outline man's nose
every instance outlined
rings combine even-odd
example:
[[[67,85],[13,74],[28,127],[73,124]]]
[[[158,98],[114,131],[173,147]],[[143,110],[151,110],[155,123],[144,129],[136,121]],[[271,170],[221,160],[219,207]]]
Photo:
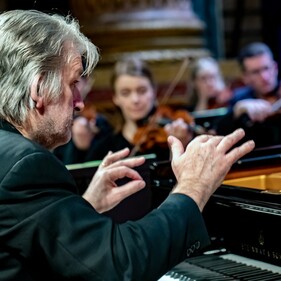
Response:
[[[259,73],[259,74],[262,80],[265,81],[269,79],[270,78],[270,74],[266,71],[264,70]]]
[[[83,110],[85,106],[83,100],[81,99],[80,101],[76,101],[74,104],[74,110],[77,111],[82,111]]]
[[[82,111],[84,108],[85,107],[84,102],[81,96],[80,91],[76,88],[74,91],[73,106],[75,111]]]
[[[131,100],[134,102],[137,102],[139,100],[139,96],[137,92],[132,92],[131,96]]]

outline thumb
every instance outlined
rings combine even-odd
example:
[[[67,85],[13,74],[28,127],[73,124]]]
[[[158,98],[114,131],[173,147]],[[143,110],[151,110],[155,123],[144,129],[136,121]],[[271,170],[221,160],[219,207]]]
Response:
[[[119,202],[131,195],[139,191],[145,187],[146,185],[145,181],[141,180],[132,180],[134,181],[129,181],[129,182],[114,189],[114,196],[116,200],[117,201]]]
[[[168,141],[169,146],[172,154],[172,160],[174,160],[178,158],[184,153],[184,149],[182,144],[180,140],[173,136],[169,136],[167,141]]]

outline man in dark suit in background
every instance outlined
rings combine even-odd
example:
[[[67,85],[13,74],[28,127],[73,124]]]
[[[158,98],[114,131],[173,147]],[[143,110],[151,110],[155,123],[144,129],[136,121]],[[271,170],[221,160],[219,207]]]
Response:
[[[280,83],[278,80],[278,66],[273,57],[272,52],[268,46],[261,42],[255,42],[249,44],[242,48],[239,54],[238,59],[243,75],[242,78],[246,86],[235,89],[233,95],[231,102],[229,113],[217,123],[216,132],[223,135],[227,134],[238,128],[242,127],[246,133],[246,137],[255,141],[257,147],[263,147],[281,144],[281,116],[280,112],[281,106],[281,94]]]
[[[171,194],[160,207],[138,221],[115,225],[111,219],[99,214],[113,207],[126,197],[144,187],[144,182],[141,177],[133,168],[144,163],[144,158],[132,158],[124,159],[129,153],[128,148],[106,156],[85,193],[80,197],[76,192],[76,186],[66,167],[49,151],[70,140],[74,110],[83,110],[84,104],[76,85],[82,75],[88,75],[93,69],[98,59],[96,48],[87,38],[80,33],[77,22],[69,17],[52,16],[35,11],[23,11],[15,10],[0,14],[0,118],[0,156],[0,281],[15,280],[92,280],[155,280],[189,255],[204,248],[209,242],[201,213],[208,199],[220,184],[233,163],[253,149],[254,143],[250,141],[235,149],[230,148],[245,135],[242,129],[224,137],[202,135],[191,142],[185,150],[179,140],[173,137],[168,139],[172,152],[172,167],[178,182]],[[117,186],[116,179],[127,177],[132,180],[121,186]],[[82,57],[85,61],[85,68],[82,67]]]

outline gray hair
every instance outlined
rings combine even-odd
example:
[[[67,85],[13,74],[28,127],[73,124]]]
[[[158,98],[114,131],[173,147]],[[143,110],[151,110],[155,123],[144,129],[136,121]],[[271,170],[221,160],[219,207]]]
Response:
[[[46,100],[58,100],[62,92],[62,70],[65,64],[69,63],[72,59],[74,54],[70,52],[65,52],[65,45],[69,43],[77,49],[80,53],[83,61],[84,71],[82,75],[89,75],[93,70],[97,62],[99,57],[97,49],[93,43],[80,32],[78,22],[70,16],[63,17],[58,15],[50,15],[34,10],[13,10],[1,14],[0,19],[0,118],[6,119],[20,125],[25,121],[29,110],[35,106],[33,101],[30,96],[30,90],[33,82],[40,77],[40,87],[38,87],[38,95],[44,96]]]

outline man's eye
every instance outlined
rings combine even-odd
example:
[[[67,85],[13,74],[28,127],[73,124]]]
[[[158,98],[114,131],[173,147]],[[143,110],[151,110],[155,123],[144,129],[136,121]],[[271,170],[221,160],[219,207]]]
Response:
[[[141,88],[140,88],[136,91],[140,94],[144,94],[149,90],[147,88],[143,87]]]
[[[74,80],[76,81],[72,82],[71,87],[73,89],[77,87],[79,81],[78,80]]]

